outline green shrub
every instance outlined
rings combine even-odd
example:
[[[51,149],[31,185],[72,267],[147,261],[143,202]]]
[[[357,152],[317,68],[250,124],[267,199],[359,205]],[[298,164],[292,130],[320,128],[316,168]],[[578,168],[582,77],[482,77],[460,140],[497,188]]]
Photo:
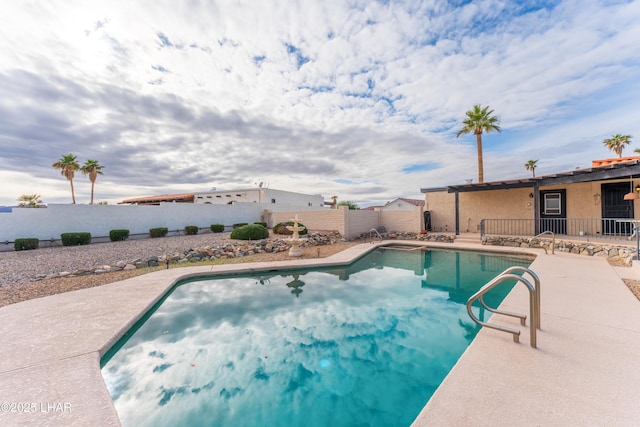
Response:
[[[265,222],[254,222],[254,224],[262,225],[263,227],[267,228],[267,223]]]
[[[153,228],[149,230],[151,238],[164,237],[168,232],[168,228],[164,227],[160,227],[158,228]]]
[[[199,230],[199,228],[198,226],[188,225],[190,226],[185,226],[184,231],[185,235],[197,235]]]
[[[212,232],[215,233],[223,232],[225,227],[224,226],[223,224],[212,224],[210,227]]]
[[[72,232],[68,233],[62,233],[61,236],[62,246],[68,246],[85,245],[90,244],[92,238],[91,233],[87,232]]]
[[[232,231],[230,237],[231,239],[246,240],[258,240],[267,238],[269,235],[268,229],[258,224],[251,224],[236,228]]]
[[[275,234],[286,235],[291,235],[294,233],[286,228],[288,226],[292,226],[294,225],[293,221],[286,221],[288,222],[284,222],[276,224],[272,229]],[[306,235],[307,233],[307,229],[306,226],[303,230],[299,231],[299,235]],[[298,226],[303,227],[305,226],[302,223],[298,222]]]
[[[128,229],[113,229],[115,230],[110,230],[109,235],[110,240],[113,241],[123,241],[128,239],[130,232]]]
[[[39,245],[39,239],[35,238],[19,238],[14,240],[14,247],[15,251],[28,250],[37,249]]]
[[[248,223],[244,222],[246,223],[241,223],[233,224],[233,229],[234,229],[244,226],[248,225]]]

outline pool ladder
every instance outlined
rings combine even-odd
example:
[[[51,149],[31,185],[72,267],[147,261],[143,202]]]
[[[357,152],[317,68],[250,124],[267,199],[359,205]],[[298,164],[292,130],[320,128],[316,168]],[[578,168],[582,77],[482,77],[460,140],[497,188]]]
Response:
[[[552,240],[551,249],[552,254],[555,254],[555,233],[547,230],[547,231],[542,232],[535,236],[529,239],[529,244],[531,244],[532,240],[539,237],[543,235],[549,234],[552,236]],[[540,247],[541,247],[545,250],[545,254],[548,254],[547,248],[540,241]]]
[[[540,281],[537,275],[531,270],[527,268],[518,266],[514,266],[507,269],[486,284],[472,296],[468,300],[466,304],[468,314],[474,322],[480,325],[512,334],[514,342],[519,343],[520,330],[482,321],[476,317],[471,308],[473,302],[477,300],[485,309],[493,313],[519,318],[521,325],[525,325],[527,316],[522,314],[498,310],[490,307],[484,302],[483,297],[486,293],[501,283],[507,280],[515,280],[524,284],[528,290],[530,295],[529,303],[530,313],[530,346],[537,349],[536,336],[536,332],[540,327]],[[528,279],[513,273],[517,272],[526,273],[532,277],[535,285],[532,285]]]
[[[381,235],[376,228],[372,228],[369,233],[369,235],[370,243],[373,244],[374,242],[374,238],[377,237],[381,243],[383,240],[383,239]]]

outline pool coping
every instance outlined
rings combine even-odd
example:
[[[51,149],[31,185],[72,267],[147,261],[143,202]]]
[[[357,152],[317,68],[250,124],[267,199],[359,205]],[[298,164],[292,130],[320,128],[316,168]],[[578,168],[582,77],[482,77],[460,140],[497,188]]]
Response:
[[[413,425],[483,425],[510,424],[515,420],[523,426],[522,412],[536,414],[529,425],[567,425],[579,420],[593,423],[638,420],[640,412],[630,400],[640,389],[640,372],[631,355],[640,354],[640,304],[628,290],[615,270],[602,258],[567,254],[545,255],[541,249],[484,246],[480,244],[403,241],[398,240],[372,244],[360,244],[327,258],[179,268],[159,271],[110,284],[27,301],[0,308],[0,330],[5,344],[0,351],[0,423],[4,425],[121,425],[100,371],[99,358],[180,280],[199,276],[267,271],[275,269],[326,267],[345,265],[381,245],[398,244],[419,245],[440,248],[537,255],[531,267],[542,280],[542,330],[538,336],[538,350],[529,348],[526,330],[521,334],[521,344],[514,344],[508,335],[485,328],[481,331],[417,418]],[[591,285],[597,293],[603,280],[610,284],[612,294],[603,310],[601,298],[582,298],[576,310],[569,310],[556,299],[564,300],[563,287],[575,291],[575,281],[580,286]],[[605,369],[596,376],[609,384],[580,380],[578,371],[569,377],[573,392],[558,391],[558,368],[574,372],[576,366],[583,366],[591,376],[599,360]],[[502,304],[506,309],[527,312],[527,294],[516,287]],[[595,396],[594,385],[615,396],[617,400],[607,399],[606,409],[597,404],[598,412],[584,407]],[[530,371],[527,367],[533,360],[538,367],[554,366],[554,378],[548,378],[550,390],[538,377],[545,375],[546,370]],[[628,346],[630,351],[611,355],[611,347],[602,343]],[[567,324],[579,332],[579,340],[568,338]],[[585,345],[591,349],[586,366],[580,363]],[[586,403],[571,411],[564,407],[575,400]],[[495,370],[478,375],[478,367],[496,365]],[[532,397],[522,385],[523,378],[534,386]],[[589,269],[598,272],[585,275],[585,260],[593,263]],[[585,316],[597,308],[598,316],[585,321]],[[512,403],[513,396],[523,399],[519,406]],[[518,327],[507,319],[503,324]],[[567,273],[571,266],[576,266],[573,274]],[[562,287],[556,284],[558,278],[562,279]],[[563,351],[549,351],[552,346]],[[540,412],[548,416],[541,419]]]

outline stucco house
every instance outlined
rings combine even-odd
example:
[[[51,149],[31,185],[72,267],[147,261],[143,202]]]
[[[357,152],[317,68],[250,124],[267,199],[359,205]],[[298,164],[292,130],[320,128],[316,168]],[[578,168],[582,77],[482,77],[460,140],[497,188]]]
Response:
[[[640,155],[613,159],[594,160],[591,167],[549,175],[511,180],[480,183],[469,183],[436,188],[422,188],[421,192],[425,194],[425,211],[429,212],[433,230],[459,233],[469,233],[534,236],[547,230],[559,235],[610,238],[621,238],[629,236],[633,233],[632,219],[638,218],[640,185]]]
[[[397,210],[406,211],[415,209],[415,206],[424,207],[425,203],[424,200],[404,198],[398,198],[384,205],[381,209],[388,211],[393,211]]]
[[[245,188],[229,190],[215,190],[204,192],[199,192],[175,194],[167,194],[154,196],[134,198],[123,200],[121,204],[153,205],[157,205],[164,202],[226,205],[238,203],[258,203],[277,204],[293,206],[316,207],[323,207],[325,204],[323,196],[317,194],[315,195],[272,189],[264,187],[259,187],[255,188]]]

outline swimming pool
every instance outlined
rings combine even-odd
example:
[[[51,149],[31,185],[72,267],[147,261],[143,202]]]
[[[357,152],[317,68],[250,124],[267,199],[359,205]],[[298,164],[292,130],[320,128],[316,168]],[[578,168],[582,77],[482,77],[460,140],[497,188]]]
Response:
[[[410,424],[479,330],[468,317],[464,303],[474,291],[511,265],[529,266],[532,258],[443,250],[384,250],[377,250],[344,267],[275,272],[192,281],[178,285],[102,359],[102,373],[123,425],[341,426]],[[484,299],[496,307],[511,287],[506,286]]]

